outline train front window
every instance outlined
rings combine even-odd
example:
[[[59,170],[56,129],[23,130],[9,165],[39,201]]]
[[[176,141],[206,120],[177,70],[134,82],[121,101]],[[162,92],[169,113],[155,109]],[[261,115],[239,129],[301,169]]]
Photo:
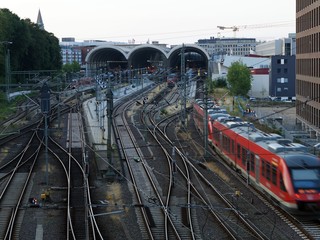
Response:
[[[318,169],[291,169],[292,176],[293,182],[294,187],[297,192],[297,190],[306,189],[314,189],[318,191],[319,193],[320,187],[320,170]]]

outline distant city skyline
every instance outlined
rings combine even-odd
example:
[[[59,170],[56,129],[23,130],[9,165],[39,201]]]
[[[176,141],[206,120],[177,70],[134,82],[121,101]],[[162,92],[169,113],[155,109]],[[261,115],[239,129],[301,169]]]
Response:
[[[15,0],[1,0],[0,8],[7,8],[22,19],[28,18],[33,22],[37,22],[38,13],[40,9],[45,30],[52,33],[60,40],[65,37],[74,37],[76,41],[93,40],[103,40],[107,41],[145,43],[155,41],[171,45],[196,42],[200,39],[204,39],[212,37],[235,37],[256,38],[259,42],[287,37],[289,33],[295,33],[295,1],[289,0],[272,0],[262,3],[252,0],[237,1],[229,0],[218,2],[207,0],[200,0],[194,3],[164,0],[160,3],[143,0],[114,2],[110,3],[100,0],[93,0],[85,4],[81,4],[77,1],[65,1],[59,0],[52,2],[46,2],[38,0],[23,1]],[[240,28],[235,32],[231,30],[233,26]],[[228,29],[222,30],[216,26],[224,26]]]

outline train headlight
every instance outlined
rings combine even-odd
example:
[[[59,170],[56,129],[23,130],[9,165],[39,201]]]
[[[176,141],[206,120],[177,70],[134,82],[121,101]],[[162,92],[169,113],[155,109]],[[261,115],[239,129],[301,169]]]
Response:
[[[319,192],[315,189],[298,189],[298,193],[301,194],[315,194]]]
[[[315,194],[319,192],[315,189],[308,189],[304,191],[308,194]]]

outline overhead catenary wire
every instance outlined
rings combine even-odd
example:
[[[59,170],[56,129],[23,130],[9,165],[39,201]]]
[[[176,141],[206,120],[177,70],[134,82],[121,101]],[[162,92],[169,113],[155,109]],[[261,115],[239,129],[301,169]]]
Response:
[[[164,177],[168,177],[169,176],[165,173],[158,172],[160,173],[158,174],[162,174]],[[199,206],[203,208],[203,209],[208,208],[213,208],[210,206]],[[180,187],[183,189],[185,189],[185,186],[181,184]],[[146,195],[145,195],[147,198],[147,200],[150,196],[147,195],[149,194],[145,192]],[[130,184],[133,184],[130,179],[124,178],[128,181],[132,183]],[[157,170],[153,169],[152,169],[156,174]],[[143,192],[145,190],[141,189],[139,190]],[[196,206],[188,206],[191,207],[198,207]],[[110,165],[110,167],[114,168],[113,167],[113,166]],[[86,146],[89,146],[86,144],[85,142]],[[89,148],[91,148],[90,145]],[[156,204],[155,207],[157,207]],[[121,172],[120,174],[122,175]],[[137,206],[132,206],[135,207]],[[131,205],[130,207],[132,207]],[[214,208],[216,208],[215,206]]]
[[[121,38],[127,39],[130,38],[144,37],[147,38],[151,36],[160,36],[156,38],[158,39],[156,40],[166,40],[179,39],[193,37],[208,35],[215,35],[219,33],[220,33],[220,29],[218,27],[214,27],[210,28],[196,29],[179,31],[157,32],[145,33],[141,34],[125,35],[118,35],[102,36],[98,36],[91,39],[104,39],[110,41],[112,41],[112,39]],[[283,27],[294,26],[295,22],[296,21],[292,21],[288,20],[289,21],[274,22],[257,24],[239,25],[238,27],[243,30],[257,29],[262,28],[268,28]],[[81,39],[80,37],[80,40],[88,40],[86,39]],[[188,33],[194,33],[192,34],[186,34]],[[169,36],[171,35],[176,35],[174,36]],[[232,32],[234,31],[229,31]]]

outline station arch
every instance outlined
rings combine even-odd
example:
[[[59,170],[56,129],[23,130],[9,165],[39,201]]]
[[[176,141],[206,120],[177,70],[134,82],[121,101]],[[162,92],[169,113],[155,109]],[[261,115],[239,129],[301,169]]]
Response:
[[[86,59],[87,67],[87,75],[95,75],[100,72],[106,72],[110,70],[111,69],[127,69],[128,67],[128,60],[127,60],[129,49],[123,48],[118,46],[110,45],[102,45],[91,50],[87,56]]]
[[[128,61],[131,68],[151,68],[155,67],[158,68],[162,68],[167,66],[167,63],[168,55],[165,48],[155,45],[147,44],[143,44],[145,45],[140,45],[131,50],[128,56]]]
[[[209,55],[204,49],[194,44],[180,45],[176,46],[171,49],[164,46],[150,44],[146,44],[134,46],[121,46],[106,44],[107,45],[102,45],[95,48],[90,51],[86,58],[87,68],[87,75],[90,76],[113,69],[121,70],[130,69],[147,68],[152,67],[180,71],[181,65],[181,51],[184,47],[185,63],[186,68],[204,69],[208,69]]]
[[[171,49],[169,53],[168,62],[168,68],[175,70],[173,69],[175,69],[180,71],[181,65],[181,54],[182,48],[184,48],[185,62],[185,64],[186,68],[203,69],[208,69],[208,63],[210,58],[207,52],[202,48],[196,45],[186,44],[188,45],[179,45]]]

